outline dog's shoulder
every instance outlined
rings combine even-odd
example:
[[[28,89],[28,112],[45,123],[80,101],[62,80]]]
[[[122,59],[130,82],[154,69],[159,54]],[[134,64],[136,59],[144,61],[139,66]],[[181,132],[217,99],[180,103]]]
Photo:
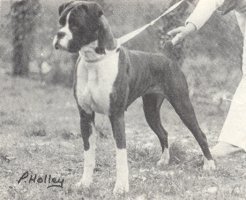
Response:
[[[164,55],[161,53],[146,52],[146,51],[135,50],[129,49],[125,47],[120,47],[120,57],[123,59],[128,59],[129,61],[138,60],[142,61],[146,63],[146,61],[159,60],[167,60],[168,58]]]
[[[128,74],[137,74],[142,71],[151,71],[149,72],[163,71],[168,72],[180,70],[180,65],[177,59],[169,55],[169,53],[165,52],[158,53],[148,52],[136,50],[132,50],[125,47],[120,47],[119,49],[120,53],[119,60],[119,69],[124,72]],[[171,55],[173,53],[171,52],[170,52]]]

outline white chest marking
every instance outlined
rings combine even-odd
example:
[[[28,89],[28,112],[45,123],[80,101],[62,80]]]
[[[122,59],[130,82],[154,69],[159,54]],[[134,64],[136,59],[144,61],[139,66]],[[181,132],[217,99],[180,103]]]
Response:
[[[118,72],[118,68],[119,52],[109,52],[101,61],[91,63],[87,62],[82,58],[78,64],[77,69],[77,75],[76,73],[77,79],[76,89],[77,99],[79,104],[87,113],[91,113],[92,111],[103,114],[109,114],[110,108],[110,95],[113,89],[113,85],[116,79]]]

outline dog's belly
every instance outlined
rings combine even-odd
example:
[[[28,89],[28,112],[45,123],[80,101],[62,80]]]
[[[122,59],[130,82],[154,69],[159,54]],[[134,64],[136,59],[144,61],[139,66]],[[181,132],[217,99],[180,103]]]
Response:
[[[78,63],[77,70],[77,75],[76,94],[78,103],[82,109],[83,109],[88,113],[95,112],[108,115],[110,110],[110,95],[112,92],[114,83],[118,73],[118,61],[119,53],[114,53],[107,56],[102,60],[98,62],[94,63],[88,63],[81,59],[82,60]]]

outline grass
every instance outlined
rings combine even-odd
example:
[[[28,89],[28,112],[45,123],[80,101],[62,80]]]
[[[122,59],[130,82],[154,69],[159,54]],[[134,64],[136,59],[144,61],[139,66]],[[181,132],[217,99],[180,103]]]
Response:
[[[139,112],[142,106],[140,101],[135,102],[129,109],[126,116],[126,124],[128,157],[130,173],[130,193],[123,197],[114,197],[112,193],[115,181],[115,160],[114,143],[107,118],[99,117],[99,125],[100,133],[98,137],[97,160],[93,185],[89,191],[75,191],[72,186],[81,178],[83,169],[83,145],[79,129],[79,117],[71,89],[58,86],[44,86],[37,81],[19,78],[13,78],[0,72],[0,195],[0,199],[7,200],[53,200],[62,199],[67,200],[84,199],[133,199],[140,200],[155,199],[159,200],[200,199],[240,200],[246,199],[246,154],[238,154],[223,160],[217,160],[217,170],[213,172],[205,172],[201,170],[202,162],[201,151],[191,135],[168,103],[164,103],[162,110],[163,123],[170,134],[171,154],[172,161],[170,165],[162,169],[156,167],[156,163],[160,157],[161,151],[157,138],[148,127],[144,118],[143,111]],[[213,104],[199,102],[192,98],[201,127],[206,133],[211,146],[215,144],[224,120],[229,105],[224,106],[222,111]],[[64,178],[64,188],[47,188],[46,184],[29,183],[22,182],[18,184],[18,180],[25,171],[39,175],[51,174],[52,176]]]

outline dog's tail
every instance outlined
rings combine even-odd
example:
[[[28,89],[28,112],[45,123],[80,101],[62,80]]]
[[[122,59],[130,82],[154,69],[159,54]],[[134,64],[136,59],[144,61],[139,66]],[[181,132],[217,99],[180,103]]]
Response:
[[[182,64],[184,59],[183,44],[179,45],[175,45],[175,46],[173,45],[171,40],[167,40],[164,45],[163,48],[164,54],[170,59],[175,62],[179,62],[177,63]]]

